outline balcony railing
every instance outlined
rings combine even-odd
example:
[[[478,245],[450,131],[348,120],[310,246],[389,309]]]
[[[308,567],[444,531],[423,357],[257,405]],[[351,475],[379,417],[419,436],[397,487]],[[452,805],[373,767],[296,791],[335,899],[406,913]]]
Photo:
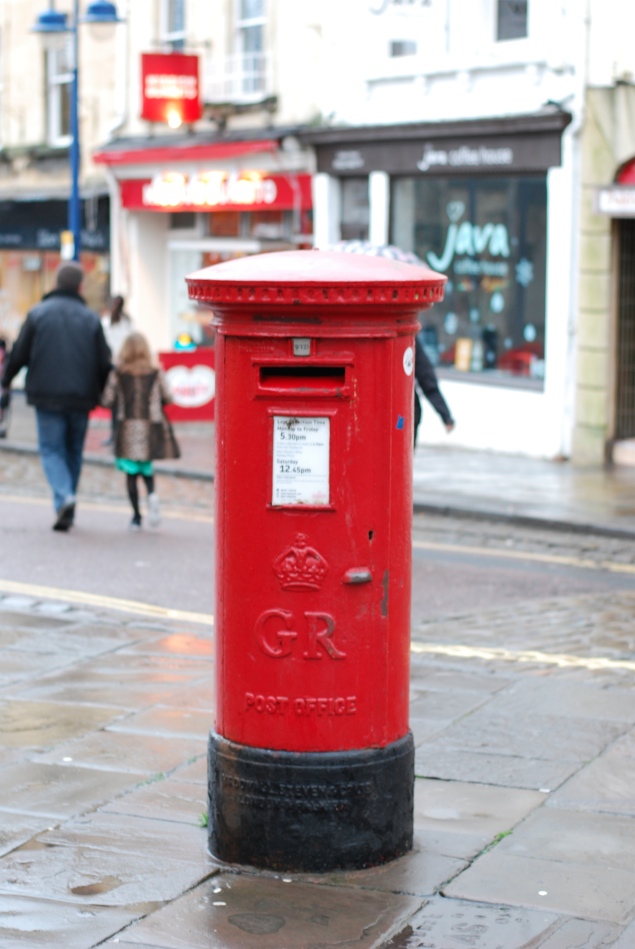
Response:
[[[239,103],[244,104],[259,102],[273,95],[271,56],[269,52],[248,52],[250,53],[234,54],[218,59],[213,58],[206,63],[203,78],[203,89],[204,101],[209,104]]]

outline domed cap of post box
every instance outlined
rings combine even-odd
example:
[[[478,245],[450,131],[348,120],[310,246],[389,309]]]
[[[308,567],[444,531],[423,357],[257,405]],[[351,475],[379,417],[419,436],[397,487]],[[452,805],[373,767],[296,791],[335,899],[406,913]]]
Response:
[[[304,250],[259,254],[210,266],[186,277],[190,298],[215,310],[221,311],[235,307],[256,306],[259,310],[289,306],[313,308],[340,306],[369,309],[418,311],[427,309],[443,298],[443,289],[447,278],[423,265],[419,266],[383,257],[360,255],[337,251]]]

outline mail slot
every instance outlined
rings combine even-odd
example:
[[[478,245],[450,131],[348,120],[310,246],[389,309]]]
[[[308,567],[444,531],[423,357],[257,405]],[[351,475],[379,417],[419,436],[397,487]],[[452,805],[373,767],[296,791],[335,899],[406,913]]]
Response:
[[[187,277],[190,297],[212,308],[216,335],[217,383],[215,513],[216,547],[216,710],[209,748],[209,840],[211,853],[226,861],[276,869],[320,871],[369,866],[390,860],[412,847],[414,748],[408,724],[410,624],[414,335],[418,328],[417,313],[441,299],[445,278],[427,269],[385,259],[330,252],[302,251],[268,254],[220,264]]]

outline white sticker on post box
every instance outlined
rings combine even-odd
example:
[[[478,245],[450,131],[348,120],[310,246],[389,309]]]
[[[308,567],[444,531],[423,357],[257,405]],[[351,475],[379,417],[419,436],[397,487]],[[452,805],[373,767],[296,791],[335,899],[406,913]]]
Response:
[[[326,417],[314,417],[274,416],[273,451],[272,505],[305,505],[320,506],[329,504],[329,460],[330,420]]]

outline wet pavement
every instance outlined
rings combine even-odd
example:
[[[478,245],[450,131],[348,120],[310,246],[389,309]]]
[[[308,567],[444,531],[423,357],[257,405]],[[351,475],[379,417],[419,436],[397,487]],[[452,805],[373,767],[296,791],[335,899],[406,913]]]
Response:
[[[416,745],[415,846],[411,853],[378,869],[322,874],[270,873],[220,864],[207,853],[202,817],[207,807],[206,749],[213,704],[212,627],[84,608],[22,596],[0,596],[0,945],[5,949],[86,949],[99,945],[156,949],[317,949],[335,947],[411,949],[564,949],[635,946],[635,705],[633,698],[635,593],[621,592],[557,598],[418,624],[413,630],[410,721]]]
[[[495,608],[462,606],[450,617],[414,623],[412,634],[410,720],[416,746],[415,845],[411,853],[383,867],[357,872],[322,874],[269,873],[220,864],[208,854],[202,818],[207,806],[206,748],[213,711],[213,645],[211,625],[75,606],[32,596],[0,595],[0,948],[5,949],[90,949],[99,945],[149,949],[325,949],[329,947],[404,949],[631,949],[635,944],[635,708],[635,593],[627,591],[552,596]],[[437,510],[560,523],[635,537],[635,469],[578,471],[569,465],[419,446],[415,465],[416,501]],[[183,457],[169,485],[176,498],[181,485],[206,505],[213,461],[212,426],[178,427]],[[92,471],[111,479],[106,420],[93,422],[86,450]],[[32,414],[17,399],[7,448],[32,453],[35,441]],[[26,481],[14,490],[34,490]]]
[[[635,465],[581,468],[564,461],[551,461],[497,453],[453,448],[450,437],[446,446],[438,447],[419,444],[415,452],[414,475],[414,502],[417,510],[469,516],[486,516],[536,525],[545,524],[583,531],[635,537]],[[175,426],[183,457],[174,462],[157,462],[157,471],[202,480],[212,480],[214,462],[213,423],[182,423]],[[0,442],[0,448],[33,452],[36,445],[35,419],[22,394],[17,392],[14,397],[8,437]],[[109,423],[105,417],[91,421],[85,455],[88,464],[109,466],[112,461],[112,447],[103,444],[109,433]]]

